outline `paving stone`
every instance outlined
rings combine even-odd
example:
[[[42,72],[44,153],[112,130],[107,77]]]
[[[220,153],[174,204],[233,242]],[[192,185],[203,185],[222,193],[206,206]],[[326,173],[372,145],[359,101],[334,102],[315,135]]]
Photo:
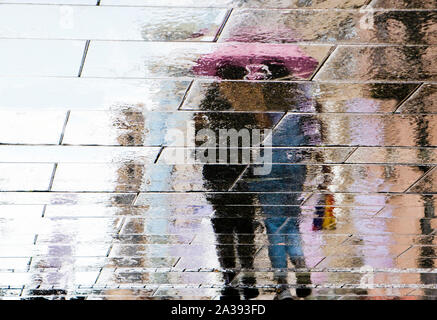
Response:
[[[13,3],[34,4],[54,4],[73,5],[96,5],[96,0],[8,0],[7,3]]]
[[[153,163],[159,152],[159,148],[147,147],[113,147],[79,146],[40,146],[42,145],[26,146],[9,145],[5,146],[0,146],[0,161],[5,162],[13,162],[18,163],[22,162],[43,163],[89,163],[93,164],[100,163],[131,163],[142,164]]]
[[[245,167],[241,165],[227,166],[221,173],[218,169],[217,173],[209,175],[209,182],[204,182],[202,173],[207,169],[208,165],[202,166],[182,165],[178,166],[152,165],[145,167],[141,165],[124,164],[120,165],[98,164],[58,164],[58,167],[52,189],[54,191],[90,191],[98,192],[107,191],[128,192],[151,191],[159,192],[182,191],[207,191],[212,189],[214,191],[227,191]]]
[[[436,9],[436,5],[434,0],[415,0],[411,1],[407,0],[372,0],[369,5],[370,7],[381,8],[388,8],[411,9]]]
[[[263,176],[258,176],[252,172],[252,168],[256,168],[255,164],[242,178],[236,185],[234,190],[239,191],[252,191],[261,192],[274,191],[278,192],[283,191],[312,191],[351,192],[361,192],[365,193],[380,192],[403,192],[416,181],[425,173],[417,167],[397,166],[361,166],[357,165],[353,166],[335,165],[323,167],[313,166],[306,167],[301,165],[273,165],[270,174]],[[334,177],[335,173],[340,173],[342,179],[337,182]],[[396,179],[396,187],[393,186],[393,179]],[[268,195],[263,195],[263,197],[268,197]]]
[[[437,52],[436,46],[339,46],[317,74],[315,79],[319,81],[427,81],[436,81],[436,71],[433,65]]]
[[[219,136],[219,129],[225,128],[230,121],[236,130],[247,129],[270,129],[280,120],[282,113],[274,113],[260,114],[258,123],[249,114],[180,112],[174,113],[137,111],[128,109],[124,110],[107,112],[97,111],[71,112],[64,136],[63,143],[73,145],[110,145],[133,146],[194,146],[194,139],[196,134],[200,135],[199,131],[203,129],[211,129]]]
[[[95,41],[90,44],[83,72],[84,77],[150,78],[219,78],[223,79],[256,78],[263,79],[288,77],[292,79],[309,79],[319,65],[330,51],[330,45],[318,46],[300,46],[289,44],[274,44],[270,45],[256,44],[222,44],[192,43],[188,46],[182,43],[173,42],[169,43],[162,42],[157,43]],[[246,70],[244,66],[249,65],[259,66],[265,64],[264,71],[260,73],[253,69]]]
[[[127,204],[131,204],[135,198],[135,194],[123,193],[67,193],[45,192],[0,192],[0,205],[24,205],[47,204],[57,205],[100,204],[108,205],[115,204],[115,205],[120,204],[126,205]]]
[[[0,44],[2,48],[0,55],[0,77],[11,76],[43,76],[74,77],[78,75],[85,46],[85,41],[73,40],[41,40],[9,39],[0,39]]]
[[[11,109],[17,111],[22,109],[26,111],[30,109],[69,110],[121,110],[176,111],[181,102],[190,82],[186,81],[135,80],[101,79],[65,78],[19,77],[15,78],[0,78],[0,92],[2,96],[0,103],[1,110]]]
[[[53,164],[16,164],[0,163],[0,191],[48,191],[51,177],[54,168]]]
[[[0,110],[0,144],[58,144],[60,140],[67,113],[60,111],[49,112],[39,111],[30,111],[20,112],[9,110]],[[15,124],[13,126],[7,125],[11,123]]]
[[[434,115],[388,115],[366,114],[355,115],[353,114],[319,114],[315,115],[309,114],[295,114],[289,113],[277,126],[272,137],[272,145],[284,147],[289,146],[381,146],[423,147],[432,146],[436,144],[435,140]],[[335,120],[338,127],[329,126],[332,130],[325,128],[326,122],[330,123]],[[324,135],[320,135],[320,130],[324,130]],[[422,126],[422,123],[430,124]]]
[[[191,87],[181,109],[186,110],[225,111],[252,111],[256,112],[275,111],[302,112],[321,112],[325,113],[332,112],[361,112],[378,113],[393,112],[398,104],[408,96],[417,86],[413,84],[389,84],[383,83],[367,84],[343,83],[293,82],[262,82],[202,81],[196,80]]]
[[[427,193],[436,193],[437,189],[437,184],[436,186],[437,180],[437,170],[434,169],[434,170],[427,175],[420,181],[414,186],[411,189],[412,192]]]
[[[408,113],[437,113],[437,89],[435,85],[425,84],[415,93],[401,106],[397,112]]]
[[[433,148],[383,148],[377,147],[373,148],[369,147],[360,147],[345,161],[348,163],[391,163],[414,164],[435,164],[437,161],[437,150]]]
[[[335,43],[341,44],[346,43],[389,43],[412,44],[436,44],[437,39],[433,31],[433,26],[437,18],[436,12],[431,11],[325,11],[303,10],[299,11],[293,10],[234,10],[231,15],[222,33],[219,41],[283,43],[296,42]],[[420,34],[415,32],[421,30]]]
[[[114,40],[179,41],[183,40],[196,41],[213,41],[227,13],[225,9],[214,9],[150,8],[87,6],[19,5],[3,5],[0,14],[0,38],[20,38],[96,40]]]
[[[234,0],[207,0],[200,2],[193,0],[166,0],[159,2],[159,4],[152,0],[102,0],[100,5],[122,5],[145,6],[180,6],[195,7],[199,6],[204,7],[242,7],[265,8],[313,8],[358,8],[364,5],[367,1],[363,0],[353,0],[339,1],[335,0],[307,1],[283,0],[264,0],[256,1]]]

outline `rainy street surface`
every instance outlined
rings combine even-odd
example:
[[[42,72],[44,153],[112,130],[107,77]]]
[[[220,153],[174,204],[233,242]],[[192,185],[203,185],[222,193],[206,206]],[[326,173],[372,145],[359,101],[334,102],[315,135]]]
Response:
[[[437,6],[436,0],[0,0],[0,300],[57,299],[303,299],[362,300],[371,299],[437,300]]]

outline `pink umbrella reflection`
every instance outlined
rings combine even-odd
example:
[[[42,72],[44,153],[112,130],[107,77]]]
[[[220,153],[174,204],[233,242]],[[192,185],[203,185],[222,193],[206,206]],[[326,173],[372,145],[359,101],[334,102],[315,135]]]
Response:
[[[274,79],[285,77],[291,77],[299,79],[305,79],[309,78],[318,66],[318,61],[305,53],[302,49],[295,45],[281,44],[247,43],[235,43],[222,46],[216,51],[203,56],[197,60],[195,65],[192,70],[197,75],[214,77],[222,79],[228,79],[235,80],[240,79],[251,80]]]

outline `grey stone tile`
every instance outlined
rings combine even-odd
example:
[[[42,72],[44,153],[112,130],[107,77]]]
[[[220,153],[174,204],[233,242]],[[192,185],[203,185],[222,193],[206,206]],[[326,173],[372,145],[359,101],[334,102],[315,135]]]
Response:
[[[0,55],[0,77],[11,76],[43,76],[74,77],[78,75],[85,46],[85,41],[73,40],[35,40],[13,39],[0,39],[0,45],[2,48]]]
[[[244,166],[231,166],[223,165],[224,170],[217,169],[208,175],[208,180],[204,182],[203,175],[208,165],[203,166],[195,165],[177,165],[173,166],[163,165],[150,165],[146,166],[131,164],[73,164],[61,163],[58,166],[53,184],[52,190],[64,192],[70,191],[107,192],[129,192],[150,191],[160,192],[183,191],[224,191],[228,190],[244,168]]]
[[[51,176],[54,168],[54,164],[30,164],[22,163],[24,164],[8,163],[0,163],[0,191],[48,191]]]
[[[330,45],[316,46],[300,46],[289,44],[273,44],[269,45],[257,44],[228,44],[190,43],[189,47],[185,43],[121,42],[95,41],[91,42],[83,72],[84,77],[150,78],[192,78],[255,79],[277,78],[286,76],[292,79],[308,79],[330,50]],[[266,65],[259,73],[259,65]],[[268,70],[269,66],[273,71]]]
[[[402,101],[416,88],[416,84],[387,84],[383,83],[365,84],[320,83],[316,82],[299,83],[289,82],[264,82],[202,81],[196,80],[191,87],[181,109],[189,110],[222,111],[254,111],[258,112],[271,111],[306,112],[370,112],[374,113],[385,112],[393,112],[398,104]]]
[[[119,283],[122,284],[149,284],[153,285],[160,284],[181,284],[190,285],[206,283],[215,284],[221,284],[221,273],[205,272],[200,273],[194,272],[188,272],[150,273],[128,272],[122,270],[114,272],[111,270],[106,273],[104,269],[97,282],[97,284],[101,284],[114,285]]]
[[[213,41],[227,13],[225,9],[164,8],[120,7],[89,6],[19,5],[3,5],[0,14],[0,38],[27,38],[50,39],[101,40],[124,40],[151,41],[155,40],[170,41],[190,40],[195,41]]]
[[[172,202],[181,205],[204,206],[212,201],[232,206],[252,204],[252,200],[256,193],[238,193],[234,192],[230,193],[207,193],[140,193],[134,205],[147,206],[152,206],[158,203],[170,203],[169,207],[173,207]],[[274,205],[283,205],[287,206],[300,204],[309,194],[307,193],[291,193],[291,197],[283,193],[277,193],[277,197],[270,199],[269,204]],[[197,209],[202,210],[202,207]]]
[[[416,219],[418,221],[422,220],[426,222],[425,217],[426,219],[428,211],[433,205],[432,196],[428,195],[426,196],[422,196],[422,204],[418,204],[414,206],[399,206],[395,207],[389,206],[385,207],[377,213],[377,217],[386,217],[390,218],[393,217],[397,217],[401,218],[408,217]],[[414,228],[420,226],[413,225],[408,226]],[[424,233],[422,231],[417,233]],[[430,231],[427,231],[428,234]]]
[[[66,116],[66,112],[62,111],[45,112],[43,111],[34,111],[20,112],[9,110],[0,110],[0,143],[5,144],[58,144],[60,140]]]
[[[7,243],[13,244],[28,243],[29,236],[33,236],[31,243],[35,242],[37,244],[69,245],[74,246],[93,243],[101,245],[105,244],[109,245],[112,241],[112,239],[118,232],[121,223],[120,219],[84,218],[79,219],[75,218],[59,218],[33,217],[29,216],[5,220],[1,221],[1,225],[5,230],[5,232],[10,234],[10,238]],[[8,232],[15,228],[15,233]],[[38,235],[37,239],[34,235]]]
[[[167,234],[172,235],[187,235],[197,233],[201,233],[212,232],[211,223],[210,219],[200,218],[179,218],[176,214],[175,216],[161,219],[157,218],[149,219],[151,218],[130,218],[124,223],[123,227],[120,231],[120,235],[139,234],[153,235],[156,236]],[[186,242],[190,243],[192,239],[190,239]]]
[[[334,202],[336,206],[362,206],[375,208],[375,214],[386,205],[391,208],[404,207],[416,207],[423,206],[430,201],[430,205],[434,205],[436,202],[436,198],[431,195],[429,200],[422,195],[418,194],[395,194],[391,195],[384,193],[371,193],[363,194],[357,193],[358,194],[339,193],[334,195]],[[304,202],[305,206],[314,206],[325,205],[325,194],[320,194],[314,193]]]
[[[369,5],[369,7],[380,8],[388,8],[409,9],[435,9],[437,8],[436,4],[434,0],[379,0],[372,0]]]
[[[392,148],[370,147],[360,147],[345,161],[348,163],[378,163],[383,164],[387,163],[408,164],[437,164],[437,149],[431,148]]]
[[[134,257],[127,257],[116,257],[108,258],[107,267],[128,268],[132,268],[136,267],[143,268],[171,268],[176,264],[180,257],[146,257],[142,256]]]
[[[159,151],[158,147],[116,147],[94,146],[41,146],[39,145],[29,146],[5,145],[0,147],[0,162],[10,162],[19,163],[23,162],[42,163],[107,163],[131,163],[142,164],[153,163]]]
[[[0,219],[17,219],[36,218],[41,217],[44,207],[43,205],[1,205]]]
[[[47,256],[62,256],[67,260],[69,256],[105,256],[108,249],[108,245],[102,245],[90,246],[86,244],[84,245],[78,245],[74,246],[74,250],[70,245],[59,245],[55,246],[45,245],[12,245],[2,244],[0,247],[0,257],[25,257],[34,255]]]
[[[436,145],[436,138],[434,124],[434,115],[400,115],[396,114],[390,115],[362,114],[358,115],[350,114],[319,114],[315,115],[307,114],[303,114],[299,115],[290,113],[279,123],[273,134],[272,143],[273,146],[363,146],[395,146],[426,147]],[[426,126],[422,126],[422,123],[430,123]]]
[[[166,244],[162,245],[123,245],[115,244],[112,248],[110,255],[110,257],[125,256],[135,256],[158,257],[170,257],[191,256],[195,256],[200,250],[204,250],[212,252],[215,252],[215,245],[170,245]]]
[[[270,160],[259,157],[261,153],[271,152],[272,156],[272,163],[338,163],[342,163],[354,149],[352,148],[327,148],[319,147],[309,148],[304,147],[300,148],[252,148],[245,152],[250,152],[251,163],[263,163]],[[202,162],[196,155],[196,150],[199,151],[199,149],[193,148],[186,148],[186,149],[171,147],[166,147],[161,153],[157,162],[160,164],[198,164]],[[174,155],[180,152],[186,152],[187,156],[183,158],[175,157]],[[242,163],[240,158],[238,161],[230,162],[233,164],[237,164]],[[218,148],[218,155],[220,151]]]
[[[194,146],[194,136],[202,129],[210,128],[215,132],[222,128],[239,130],[244,129],[270,129],[279,121],[282,115],[281,113],[268,113],[260,115],[255,119],[250,114],[238,113],[206,113],[180,112],[174,113],[137,111],[131,110],[121,110],[108,112],[99,111],[71,112],[65,133],[63,143],[75,145],[110,145],[133,146],[158,146],[162,145],[181,146]]]
[[[158,3],[153,0],[102,0],[100,5],[122,5],[145,6],[180,6],[195,7],[199,6],[204,7],[242,7],[265,8],[358,8],[364,5],[367,1],[363,0],[348,0],[344,1],[332,0],[306,1],[284,0],[264,0],[256,1],[234,0],[206,0],[201,2],[193,0],[163,0]]]
[[[402,105],[397,112],[406,113],[437,113],[437,85],[425,84]]]
[[[16,78],[0,78],[0,90],[2,97],[0,104],[1,110],[10,109],[17,111],[22,109],[79,110],[119,110],[176,111],[181,102],[190,82],[186,81],[135,80],[69,78],[47,78],[20,77]]]
[[[123,193],[67,193],[45,192],[0,192],[0,205],[37,205],[41,204],[62,205],[86,205],[95,204],[106,205],[131,204],[135,198],[135,194]]]
[[[7,0],[7,3],[26,4],[53,4],[72,5],[96,5],[96,0]]]
[[[432,11],[324,11],[304,10],[300,11],[290,10],[234,10],[221,35],[220,41],[262,42],[275,43],[300,42],[304,41],[322,43],[389,43],[412,44],[437,44],[437,39],[433,31],[433,26],[437,19],[436,13]],[[415,32],[421,30],[420,34]]]
[[[425,177],[409,190],[409,191],[413,192],[422,193],[436,193],[437,191],[437,171],[434,167],[434,170],[425,176]]]
[[[138,207],[130,206],[129,203],[121,203],[119,204],[115,203],[78,205],[73,206],[65,205],[48,205],[47,204],[44,217],[63,218],[78,218],[97,217],[106,218],[127,216],[136,217],[141,217],[145,216],[154,217],[160,217],[166,214],[165,210],[159,207],[157,202],[155,206]],[[185,208],[181,206],[178,208],[173,208],[173,211],[167,208],[167,215],[172,215],[176,209],[181,215],[187,210],[186,216],[191,216],[190,211],[196,210],[187,206]]]
[[[336,81],[340,80],[357,81],[436,81],[436,70],[433,64],[437,54],[437,47],[433,46],[339,46],[320,70],[314,78],[319,81]]]
[[[17,270],[26,271],[30,262],[30,258],[1,258],[0,261],[0,270],[4,271],[9,270]],[[0,296],[2,296],[1,292]]]
[[[170,288],[160,287],[154,294],[155,297],[178,297],[182,296],[195,297],[199,296],[200,297],[213,297],[220,296],[221,289],[215,288]]]
[[[25,273],[26,272],[18,273],[0,273],[0,284],[7,283],[7,279],[9,278],[10,283],[19,286],[36,286],[40,285],[47,286],[65,286],[66,284],[79,286],[80,285],[91,285],[95,282],[98,275],[97,271],[93,272],[74,272],[74,277],[70,278],[68,274],[59,272]],[[65,290],[62,291],[66,292]]]
[[[412,184],[425,174],[419,167],[399,166],[356,165],[352,166],[346,165],[335,165],[323,167],[315,166],[289,165],[279,165],[273,165],[270,175],[260,176],[255,175],[249,170],[236,185],[234,190],[239,191],[265,192],[270,191],[317,191],[370,193],[385,192],[403,192]],[[263,197],[268,197],[268,195],[263,195]]]

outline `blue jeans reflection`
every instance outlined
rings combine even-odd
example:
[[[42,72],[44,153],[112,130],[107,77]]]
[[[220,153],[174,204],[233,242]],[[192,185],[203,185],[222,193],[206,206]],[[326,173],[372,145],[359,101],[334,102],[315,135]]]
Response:
[[[307,174],[307,169],[305,165],[293,164],[284,164],[280,165],[273,165],[272,170],[269,175],[263,176],[252,175],[248,182],[247,189],[258,193],[258,200],[263,209],[265,217],[265,225],[269,241],[268,252],[272,267],[275,271],[275,279],[280,286],[277,293],[280,299],[281,294],[288,291],[286,286],[288,273],[288,258],[296,269],[305,269],[306,267],[299,225],[301,210],[299,206],[299,197],[304,185]],[[273,144],[280,145],[299,146],[307,144],[310,139],[314,139],[314,131],[309,134],[308,124],[300,117],[289,117],[286,121],[286,131],[279,132],[279,135],[273,136]],[[306,285],[311,283],[310,274],[306,272],[297,272],[296,276],[298,285]],[[273,152],[272,163],[283,163],[283,152]],[[308,296],[312,291],[308,289],[302,288],[296,290],[298,296],[303,297]],[[294,163],[298,160],[292,158],[297,155],[291,154],[288,163]]]

